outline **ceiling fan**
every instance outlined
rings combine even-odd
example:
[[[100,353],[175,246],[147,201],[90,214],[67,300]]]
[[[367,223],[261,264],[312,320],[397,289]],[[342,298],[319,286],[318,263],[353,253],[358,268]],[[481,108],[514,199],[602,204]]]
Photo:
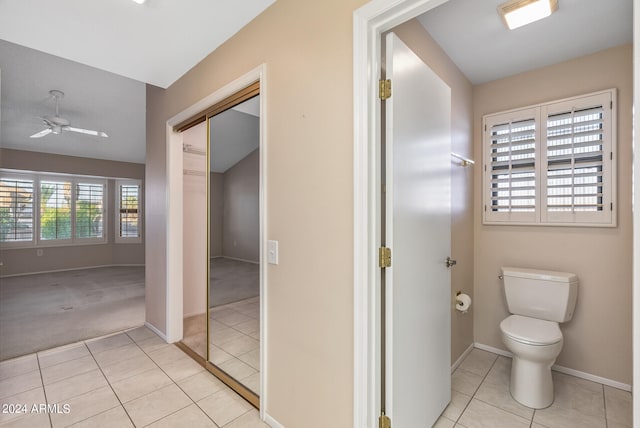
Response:
[[[60,116],[59,113],[59,109],[60,99],[64,97],[64,92],[57,90],[50,90],[49,93],[55,100],[56,105],[55,110],[55,116],[45,116],[41,118],[43,122],[47,127],[47,128],[30,136],[30,138],[40,138],[52,133],[57,135],[64,131],[74,132],[93,136],[104,137],[109,137],[105,132],[85,129],[72,127],[69,120]]]

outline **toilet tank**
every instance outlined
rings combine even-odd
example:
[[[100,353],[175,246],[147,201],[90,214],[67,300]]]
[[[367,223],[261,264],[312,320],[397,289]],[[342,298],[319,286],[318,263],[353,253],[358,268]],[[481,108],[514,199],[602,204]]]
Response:
[[[503,267],[502,272],[505,292],[509,313],[558,322],[566,322],[572,319],[577,297],[578,279],[576,275],[572,273],[508,267]]]

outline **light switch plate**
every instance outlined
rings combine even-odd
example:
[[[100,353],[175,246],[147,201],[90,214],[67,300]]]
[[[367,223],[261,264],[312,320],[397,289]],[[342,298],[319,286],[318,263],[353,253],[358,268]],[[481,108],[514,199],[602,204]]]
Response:
[[[277,265],[278,263],[278,241],[274,240],[268,240],[267,245],[267,261],[269,264],[273,264]]]

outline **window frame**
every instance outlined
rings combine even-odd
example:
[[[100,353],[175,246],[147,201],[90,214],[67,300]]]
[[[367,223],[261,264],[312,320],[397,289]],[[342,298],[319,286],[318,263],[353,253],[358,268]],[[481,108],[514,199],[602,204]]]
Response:
[[[37,193],[37,188],[38,184],[33,175],[13,172],[9,171],[0,171],[0,178],[10,180],[18,180],[29,181],[32,183],[31,204],[31,240],[12,241],[8,241],[0,243],[4,248],[20,248],[31,247],[34,245],[37,234],[39,233],[36,225],[38,216],[36,208],[38,198]]]
[[[108,209],[109,205],[108,184],[107,178],[66,174],[59,174],[44,172],[24,172],[8,169],[0,169],[0,178],[27,180],[33,182],[32,207],[32,228],[33,232],[32,239],[28,241],[7,241],[1,243],[2,247],[7,249],[70,246],[108,244]],[[71,187],[70,220],[70,239],[42,239],[41,234],[42,227],[41,210],[41,184],[48,181],[70,183]],[[79,183],[86,184],[99,184],[103,187],[102,204],[102,237],[82,238],[76,237],[76,209],[77,187]]]
[[[482,121],[483,127],[482,150],[483,154],[482,203],[483,225],[560,226],[587,227],[617,227],[617,94],[614,88],[511,110],[484,115]],[[576,211],[556,212],[548,210],[547,131],[548,118],[552,115],[569,110],[594,107],[599,101],[603,105],[602,131],[603,137],[602,175],[603,209],[599,211],[583,212]],[[530,213],[496,212],[491,209],[492,197],[492,165],[491,138],[492,126],[510,120],[521,119],[535,110],[536,114],[535,140],[535,210]]]
[[[114,237],[115,243],[122,244],[131,244],[142,243],[143,235],[141,220],[143,217],[143,196],[142,181],[134,179],[117,179],[115,182],[115,192],[114,199],[115,203],[114,218]],[[138,237],[125,237],[121,236],[120,212],[121,206],[121,186],[130,186],[135,184],[138,188],[138,206],[137,210],[138,220]]]

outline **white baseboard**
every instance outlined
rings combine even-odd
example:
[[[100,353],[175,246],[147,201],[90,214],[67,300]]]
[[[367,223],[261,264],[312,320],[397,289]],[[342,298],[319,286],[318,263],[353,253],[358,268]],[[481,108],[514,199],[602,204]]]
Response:
[[[151,330],[166,342],[168,343],[166,335],[163,333],[157,328],[147,321],[146,320],[144,325]]]
[[[183,314],[183,319],[199,315],[205,315],[206,313],[206,309],[205,312],[196,312],[185,314]]]
[[[222,258],[237,261],[254,264],[260,264],[260,262],[258,261],[249,260],[245,259],[238,258],[226,256],[222,256]]]
[[[451,368],[451,372],[455,371],[455,370],[462,362],[474,348],[474,343],[471,343],[468,347],[461,355],[452,365]]]
[[[0,275],[0,278],[5,278],[25,276],[32,275],[53,273],[75,271],[89,269],[105,268],[110,267],[144,267],[144,264],[109,264],[107,265],[103,265],[89,266],[70,268],[41,271],[14,274],[4,275]]]
[[[265,423],[267,423],[270,427],[275,428],[285,428],[284,425],[281,424],[268,414],[265,413]]]
[[[588,373],[565,367],[557,365],[553,365],[552,370],[569,375],[598,383],[626,391],[632,391],[631,385],[620,382]],[[476,348],[490,352],[510,358],[513,356],[510,352],[490,346],[475,342],[474,345]]]

